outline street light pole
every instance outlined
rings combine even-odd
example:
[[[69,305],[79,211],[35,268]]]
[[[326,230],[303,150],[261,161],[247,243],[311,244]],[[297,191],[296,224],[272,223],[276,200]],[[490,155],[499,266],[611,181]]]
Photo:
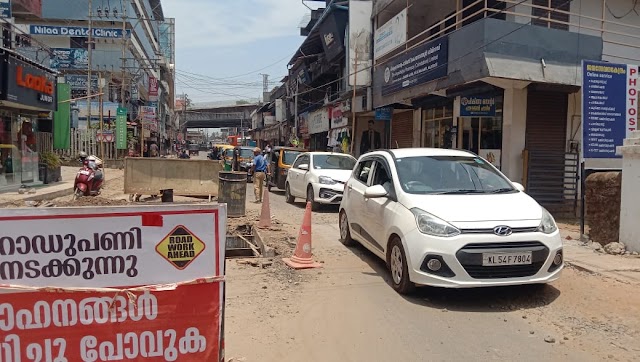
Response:
[[[88,45],[88,50],[87,85],[87,128],[90,129],[91,127],[91,101],[92,103],[91,93],[92,61],[92,49],[93,45],[92,26],[92,15],[93,13],[92,0],[89,0],[88,3],[89,11],[88,18],[88,40],[87,47]]]

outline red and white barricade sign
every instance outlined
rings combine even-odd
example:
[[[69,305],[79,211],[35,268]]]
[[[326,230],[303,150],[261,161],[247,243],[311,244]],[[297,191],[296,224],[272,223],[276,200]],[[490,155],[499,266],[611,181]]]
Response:
[[[216,205],[176,206],[137,207],[29,209],[9,209],[0,211],[0,362],[40,361],[45,362],[150,360],[157,361],[223,361],[224,260],[226,225],[226,206]]]

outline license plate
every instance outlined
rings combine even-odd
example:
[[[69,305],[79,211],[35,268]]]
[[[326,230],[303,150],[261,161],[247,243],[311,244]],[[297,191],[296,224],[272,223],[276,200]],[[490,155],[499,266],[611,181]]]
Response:
[[[517,253],[483,253],[483,266],[498,266],[521,265],[528,265],[532,264],[532,252],[521,252]]]

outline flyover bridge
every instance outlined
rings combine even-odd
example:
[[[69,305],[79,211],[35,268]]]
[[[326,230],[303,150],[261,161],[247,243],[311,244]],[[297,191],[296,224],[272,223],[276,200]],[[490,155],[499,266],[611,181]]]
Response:
[[[243,127],[251,127],[251,113],[260,106],[256,104],[248,105],[224,106],[222,107],[190,108],[183,111],[184,117],[183,128],[220,128]]]

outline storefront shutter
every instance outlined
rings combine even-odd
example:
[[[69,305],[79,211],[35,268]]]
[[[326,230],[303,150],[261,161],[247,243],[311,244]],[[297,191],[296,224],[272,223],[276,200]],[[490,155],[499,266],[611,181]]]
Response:
[[[408,148],[413,146],[413,111],[409,111],[394,114],[391,126],[391,142],[390,149],[399,148]]]

